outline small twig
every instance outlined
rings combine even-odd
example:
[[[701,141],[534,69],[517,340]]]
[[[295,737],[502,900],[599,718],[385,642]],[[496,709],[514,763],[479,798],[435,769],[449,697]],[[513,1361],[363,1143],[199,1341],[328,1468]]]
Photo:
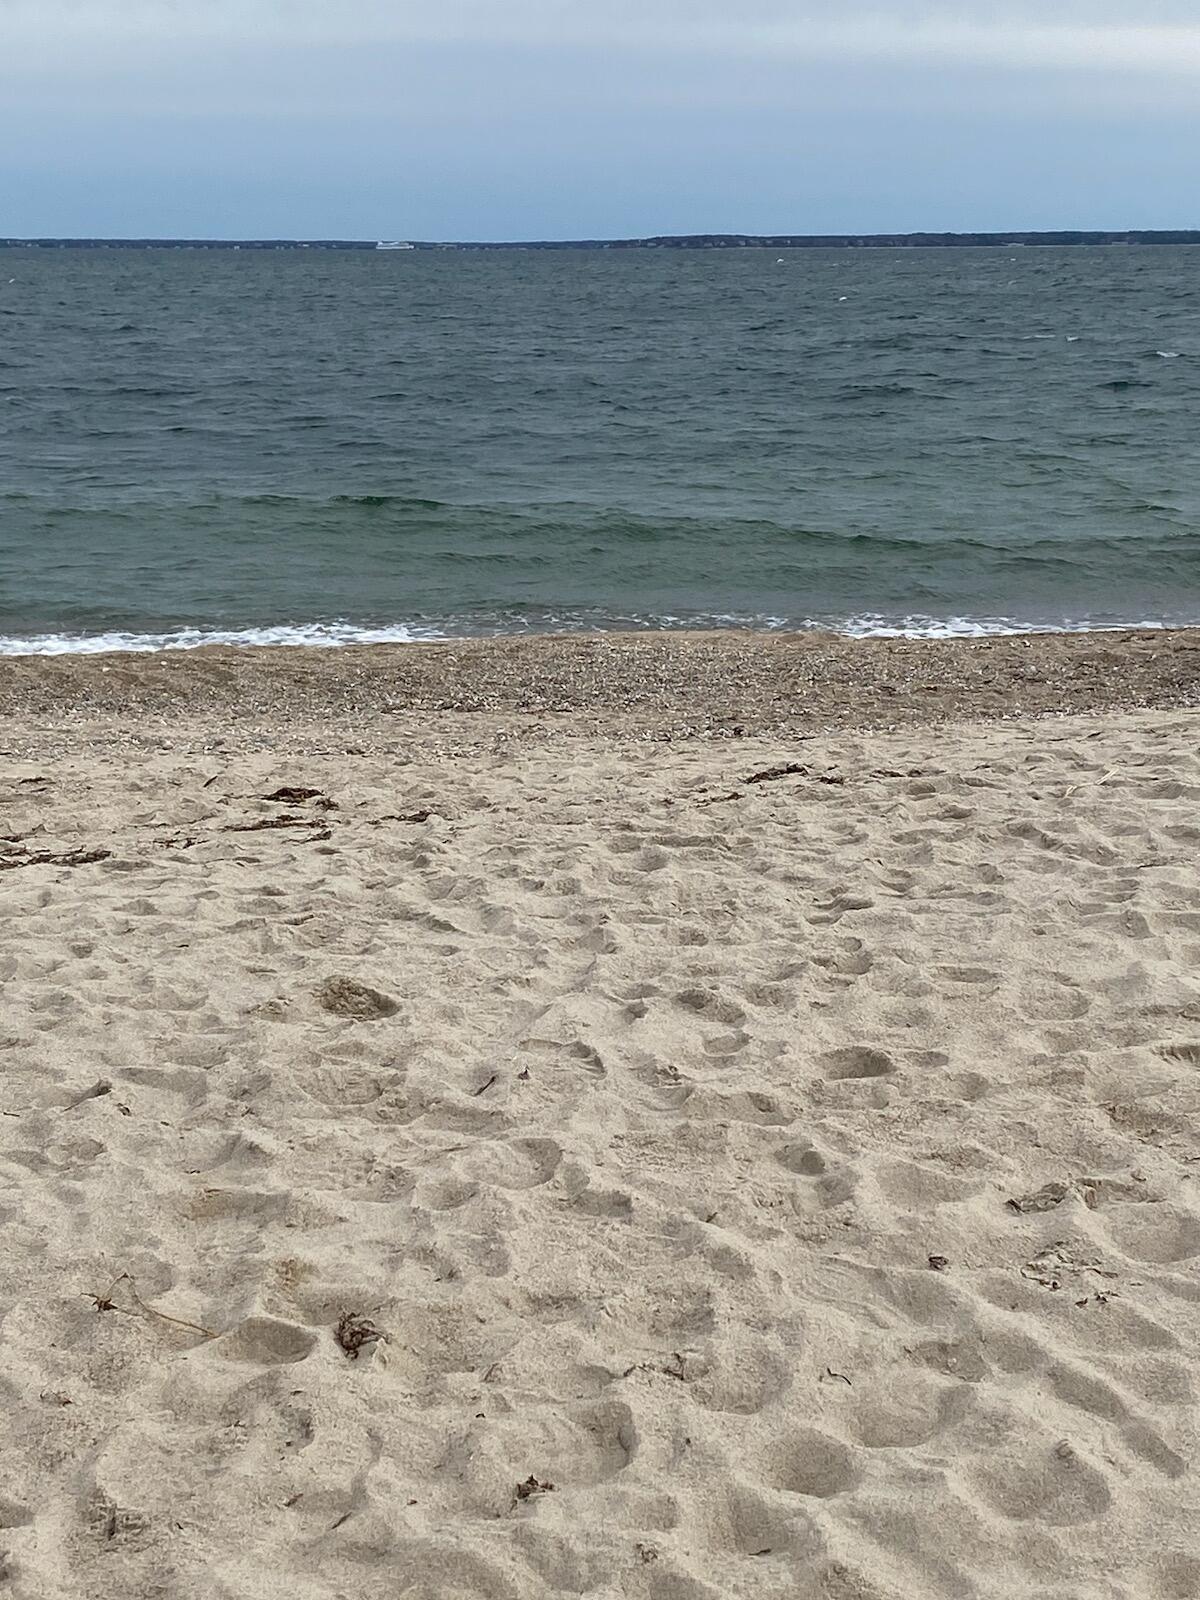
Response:
[[[161,1321],[178,1326],[199,1334],[206,1339],[214,1339],[220,1336],[218,1332],[186,1320],[162,1312],[144,1302],[137,1291],[134,1278],[128,1272],[121,1272],[113,1280],[103,1295],[88,1294],[98,1311],[114,1311],[133,1316],[130,1310],[117,1304],[112,1298],[113,1292],[121,1282],[128,1283],[128,1291],[136,1306],[144,1313]]]
[[[112,1085],[109,1081],[101,1079],[74,1099],[60,1109],[65,1112],[73,1109],[90,1100],[106,1096],[112,1092]]]
[[[214,1339],[220,1337],[219,1332],[160,1311],[144,1302],[138,1293],[133,1278],[126,1274],[130,1288],[130,1293],[137,1306],[148,1315],[162,1321],[196,1333],[207,1339]]]
[[[497,1081],[497,1074],[493,1073],[484,1083],[477,1088],[471,1091],[472,1097],[479,1097]]]
[[[672,1364],[649,1361],[635,1362],[617,1375],[623,1380],[638,1372],[657,1373],[682,1382],[689,1381],[684,1358],[678,1351],[672,1354]]]

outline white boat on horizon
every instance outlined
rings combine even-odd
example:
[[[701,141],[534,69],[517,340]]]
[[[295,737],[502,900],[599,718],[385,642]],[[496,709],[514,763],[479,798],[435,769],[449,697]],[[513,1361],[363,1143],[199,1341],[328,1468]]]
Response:
[[[412,243],[399,241],[377,241],[376,250],[387,251],[396,251],[401,250],[408,251],[416,248]]]

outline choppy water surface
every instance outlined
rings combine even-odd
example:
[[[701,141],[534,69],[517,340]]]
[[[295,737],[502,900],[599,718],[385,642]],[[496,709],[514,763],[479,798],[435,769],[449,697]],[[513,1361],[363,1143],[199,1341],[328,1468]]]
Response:
[[[1074,248],[1004,250],[588,253],[398,254],[0,250],[0,650],[158,646],[211,639],[330,642],[540,629],[727,624],[941,632],[1200,620],[1200,249]]]

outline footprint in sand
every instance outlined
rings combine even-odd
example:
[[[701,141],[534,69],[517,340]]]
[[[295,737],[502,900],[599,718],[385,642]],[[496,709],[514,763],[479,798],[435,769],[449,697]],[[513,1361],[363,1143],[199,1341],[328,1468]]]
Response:
[[[852,1411],[852,1432],[862,1446],[872,1450],[910,1448],[926,1443],[960,1415],[971,1402],[970,1390],[950,1387],[932,1374],[924,1376],[914,1374],[910,1377],[891,1377],[884,1389],[855,1399]]]
[[[821,1176],[826,1170],[825,1158],[815,1149],[808,1145],[793,1144],[784,1147],[776,1153],[776,1160],[789,1171],[801,1176],[813,1178]]]
[[[800,1428],[785,1436],[767,1450],[762,1465],[763,1481],[788,1494],[825,1499],[839,1495],[854,1487],[861,1475],[853,1454],[844,1444],[815,1429]]]
[[[271,1317],[251,1316],[211,1345],[212,1350],[229,1360],[252,1364],[271,1365],[294,1364],[306,1358],[316,1345],[317,1337],[313,1331]]]
[[[710,1511],[705,1519],[704,1530],[710,1544],[716,1550],[761,1559],[782,1556],[811,1560],[824,1554],[824,1539],[816,1525],[799,1509],[772,1503],[751,1488],[735,1484]]]
[[[892,1059],[883,1051],[869,1047],[853,1046],[826,1051],[821,1058],[827,1079],[835,1080],[876,1078],[891,1075],[896,1069]]]
[[[29,1525],[34,1519],[34,1514],[29,1508],[15,1501],[0,1496],[0,1530],[6,1530]]]
[[[704,1041],[702,1048],[707,1055],[717,1057],[736,1055],[750,1044],[750,1035],[739,1029],[737,1032],[714,1039]]]
[[[792,1381],[795,1364],[764,1345],[739,1341],[723,1344],[709,1358],[704,1372],[689,1385],[691,1395],[707,1410],[738,1415],[755,1415],[784,1395]]]
[[[696,1118],[709,1117],[722,1121],[742,1122],[764,1126],[784,1126],[793,1121],[793,1115],[775,1096],[759,1091],[739,1091],[727,1094],[718,1094],[706,1089],[701,1089],[694,1092],[688,1099],[688,1114]]]
[[[571,1204],[575,1210],[585,1215],[607,1220],[626,1222],[630,1220],[633,1213],[633,1200],[629,1194],[618,1190],[593,1189],[589,1187],[572,1198]]]
[[[399,1009],[398,1003],[384,994],[352,978],[341,976],[331,976],[323,981],[316,991],[317,1002],[327,1013],[353,1021],[372,1021],[394,1015]]]
[[[1130,1260],[1166,1266],[1200,1256],[1200,1218],[1195,1213],[1164,1204],[1119,1207],[1104,1214],[1104,1227],[1116,1248]]]
[[[941,966],[934,969],[938,975],[949,982],[962,985],[987,985],[996,984],[1001,981],[1001,975],[992,969],[970,966]]]
[[[1012,1520],[1041,1522],[1051,1526],[1067,1527],[1094,1521],[1108,1509],[1112,1497],[1105,1476],[1074,1449],[1065,1439],[1056,1445],[1040,1445],[991,1462],[978,1474],[978,1487],[983,1499],[1000,1514]]]
[[[1020,1013],[1030,1021],[1074,1020],[1086,1014],[1091,1007],[1091,998],[1071,979],[1062,974],[1048,973],[1042,978],[1027,985],[1016,1001]]]
[[[925,1341],[912,1348],[910,1358],[944,1377],[951,1377],[967,1383],[978,1383],[988,1375],[989,1369],[982,1355],[978,1336],[968,1335],[960,1339],[936,1339]],[[1034,1350],[1034,1360],[1041,1353]]]
[[[828,900],[817,904],[816,910],[807,917],[809,923],[816,926],[834,924],[849,912],[870,909],[874,903],[872,899],[868,897],[843,894],[835,894]]]
[[[747,1020],[743,1009],[735,1003],[712,991],[700,988],[692,988],[680,992],[674,997],[677,1005],[708,1020],[735,1027]]]
[[[494,1141],[478,1146],[462,1163],[476,1182],[511,1190],[526,1190],[541,1186],[553,1177],[562,1159],[562,1147],[550,1138],[529,1137],[505,1141]]]
[[[828,949],[813,956],[813,964],[838,976],[849,977],[863,976],[871,970],[873,961],[862,940],[848,937],[839,940]]]

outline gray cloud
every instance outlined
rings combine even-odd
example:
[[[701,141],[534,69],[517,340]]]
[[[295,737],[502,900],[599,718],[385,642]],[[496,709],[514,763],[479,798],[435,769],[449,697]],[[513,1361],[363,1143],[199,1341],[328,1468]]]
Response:
[[[920,4],[913,0],[855,0],[822,6],[790,0],[618,0],[445,0],[225,0],[0,0],[5,48],[28,61],[96,52],[165,51],[199,41],[233,47],[266,43],[343,45],[415,43],[590,48],[795,60],[913,61],[1108,74],[1200,74],[1200,26],[1194,0],[1067,0],[1051,8],[1028,0],[1001,0],[996,4]]]
[[[536,237],[731,230],[861,231],[921,228],[1179,226],[1192,219],[1200,176],[1200,0],[615,0],[0,0],[0,187],[13,233],[396,235],[423,237]]]

